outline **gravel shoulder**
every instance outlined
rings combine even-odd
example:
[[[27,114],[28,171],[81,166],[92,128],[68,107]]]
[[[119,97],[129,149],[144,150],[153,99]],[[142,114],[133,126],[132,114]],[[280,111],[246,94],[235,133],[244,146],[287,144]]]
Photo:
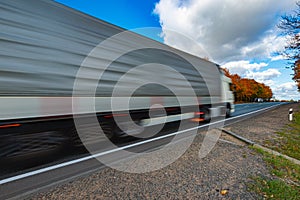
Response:
[[[199,151],[206,133],[200,132],[187,152],[175,162],[161,170],[140,174],[127,173],[108,168],[88,176],[80,178],[65,184],[54,187],[48,191],[35,194],[28,199],[257,199],[261,197],[247,189],[247,187],[252,181],[251,177],[258,176],[271,177],[265,164],[260,155],[256,153],[245,145],[224,134],[209,154],[203,158],[199,158]],[[299,108],[299,104],[294,104],[290,105],[284,105],[261,115],[232,125],[225,128],[252,140],[261,143],[267,138],[269,139],[275,136],[275,132],[281,129],[288,123],[287,116],[287,112],[290,107],[293,107],[295,111]],[[221,189],[229,191],[225,196],[220,193]],[[232,143],[225,142],[230,140]]]
[[[271,141],[278,137],[277,132],[284,129],[289,122],[288,119],[288,112],[291,107],[295,113],[300,111],[300,103],[294,103],[292,104],[286,104],[276,108],[263,114],[259,116],[255,117],[236,123],[225,128],[225,129],[233,132],[239,135],[255,142],[261,145],[267,146],[266,141]]]
[[[167,167],[157,171],[141,174],[134,174],[122,172],[108,168],[98,172],[88,177],[80,178],[69,183],[55,188],[47,192],[38,194],[31,199],[257,199],[257,195],[247,191],[247,183],[250,181],[249,176],[263,175],[268,173],[261,158],[245,146],[240,146],[219,142],[206,158],[201,159],[197,156],[200,148],[199,143],[202,143],[202,137],[197,137],[195,142],[187,152],[182,157],[172,164]],[[223,188],[229,191],[226,196],[222,196],[220,192]]]

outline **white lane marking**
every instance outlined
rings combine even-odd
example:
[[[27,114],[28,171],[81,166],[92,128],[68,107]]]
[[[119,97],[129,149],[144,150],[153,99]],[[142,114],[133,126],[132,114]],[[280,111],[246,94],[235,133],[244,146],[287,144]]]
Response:
[[[8,178],[1,180],[0,181],[0,185],[15,181],[21,179],[36,175],[53,170],[71,165],[75,164],[92,159],[98,157],[102,156],[122,150],[145,144],[151,142],[169,137],[179,134],[180,134],[197,129],[216,124],[224,122],[230,120],[238,118],[252,114],[275,107],[280,105],[282,104],[278,104],[272,106],[248,113],[223,120],[217,121],[212,123],[199,126],[184,130],[165,135],[155,138],[154,138],[144,141],[139,142],[115,149],[110,150],[93,155],[74,160],[59,164],[40,169],[22,174]]]
[[[0,185],[3,184],[14,181],[24,178],[42,173],[49,171],[67,166],[78,163],[88,160],[98,157],[106,155],[112,153],[122,150],[123,150],[137,146],[151,142],[169,137],[186,132],[190,131],[207,126],[210,124],[206,124],[206,125],[199,126],[184,130],[176,132],[166,135],[144,141],[143,141],[129,145],[115,149],[110,150],[93,155],[74,160],[59,164],[44,168],[30,172],[29,172],[12,177],[5,179],[4,179],[0,181]]]

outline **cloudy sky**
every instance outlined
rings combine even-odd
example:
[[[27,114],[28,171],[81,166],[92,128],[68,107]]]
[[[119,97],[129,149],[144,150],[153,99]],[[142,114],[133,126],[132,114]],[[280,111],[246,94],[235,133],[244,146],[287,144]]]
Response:
[[[297,91],[296,85],[291,79],[291,70],[285,68],[289,64],[275,53],[283,49],[285,42],[285,38],[279,35],[279,31],[276,26],[282,15],[286,13],[290,13],[295,7],[296,0],[187,0],[104,0],[100,1],[84,0],[72,1],[74,0],[57,0],[57,1],[74,8],[116,25],[128,29],[147,27],[159,27],[162,31],[160,35],[152,36],[153,38],[169,45],[202,57],[205,57],[229,69],[231,73],[236,73],[243,77],[251,78],[264,83],[272,88],[274,95],[277,99],[300,99],[300,95]],[[195,41],[194,46],[188,45],[174,32],[177,32]]]

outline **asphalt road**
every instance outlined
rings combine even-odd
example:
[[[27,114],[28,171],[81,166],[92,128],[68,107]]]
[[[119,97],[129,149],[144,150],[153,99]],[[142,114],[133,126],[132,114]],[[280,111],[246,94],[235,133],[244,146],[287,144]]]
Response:
[[[87,156],[74,157],[71,159],[63,159],[61,163],[50,164],[42,167],[35,167],[35,169],[30,169],[24,170],[24,173],[18,173],[18,175],[10,177],[0,180],[0,199],[4,199],[17,196],[18,197],[22,197],[27,194],[38,191],[42,189],[46,189],[50,186],[64,182],[70,181],[79,176],[82,176],[88,174],[105,167],[104,165],[100,163],[91,156],[85,155]],[[271,102],[273,103],[262,103],[240,104],[236,105],[236,109],[231,118],[226,119],[225,125],[234,123],[266,111],[277,106],[279,106],[284,103]],[[161,138],[152,139],[150,142],[140,141],[140,145],[135,142],[131,142],[126,146],[121,148],[134,152],[147,152],[159,147],[169,142],[174,136],[171,129],[170,129],[163,134],[159,136]],[[112,151],[107,149],[99,153],[99,155],[108,157],[111,162],[115,162],[126,159],[117,149]],[[192,135],[191,131],[189,131],[180,133],[181,136],[175,141],[177,142]],[[207,129],[209,124],[204,124],[197,128],[201,130]],[[187,125],[187,129],[192,126]],[[169,133],[170,136],[166,137]],[[197,127],[195,127],[196,131]]]
[[[236,104],[235,107],[235,111],[232,115],[232,117],[238,116],[241,115],[255,111],[269,107],[283,104],[287,104],[284,102],[267,102],[263,103],[254,103]]]

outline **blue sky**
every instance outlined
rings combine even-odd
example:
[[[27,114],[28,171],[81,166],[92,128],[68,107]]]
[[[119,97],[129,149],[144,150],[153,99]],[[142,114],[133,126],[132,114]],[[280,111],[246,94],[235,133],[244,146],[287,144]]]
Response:
[[[116,25],[127,29],[131,29],[143,27],[160,27],[159,20],[158,16],[152,13],[155,7],[155,3],[159,0],[75,0],[56,0],[56,1],[66,5],[103,20]]]
[[[243,2],[231,0],[130,0],[60,0],[56,1],[93,16],[126,29],[131,29],[147,27],[160,27],[163,34],[160,38],[157,33],[149,36],[164,43],[196,55],[202,57],[206,57],[224,67],[228,68],[231,73],[237,73],[243,77],[251,78],[264,83],[272,88],[274,95],[277,99],[292,99],[296,100],[300,99],[300,95],[295,84],[291,79],[291,70],[286,68],[287,62],[280,57],[274,55],[274,52],[279,51],[283,48],[286,40],[280,35],[276,26],[281,15],[291,12],[295,7],[296,0],[277,0],[275,4],[273,0],[251,0]],[[188,45],[183,42],[174,31],[190,38],[195,41],[195,46]]]

